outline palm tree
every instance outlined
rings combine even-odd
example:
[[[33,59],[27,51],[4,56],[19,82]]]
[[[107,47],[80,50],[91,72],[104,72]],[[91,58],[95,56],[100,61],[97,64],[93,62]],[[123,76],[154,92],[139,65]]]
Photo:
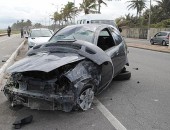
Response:
[[[101,4],[103,4],[107,6],[107,4],[102,0],[97,0],[98,4],[98,13],[102,13],[100,12],[101,6]]]
[[[141,16],[142,11],[145,7],[146,9],[146,0],[132,0],[127,2],[131,3],[126,7],[130,10],[131,9],[136,9],[137,11],[137,15],[136,15],[138,18],[138,15]]]
[[[161,10],[162,10],[161,15],[166,19],[170,18],[170,0],[159,0],[158,2],[157,0],[158,6]]]
[[[67,21],[70,19],[71,23],[72,22],[72,18],[78,14],[79,13],[79,9],[78,11],[77,7],[74,7],[74,3],[72,2],[68,2],[64,7],[63,9],[62,7],[62,11],[64,18],[64,20]]]
[[[82,12],[83,10],[85,14],[94,13],[96,13],[95,9],[96,10],[97,3],[96,5],[96,0],[83,0],[83,3],[80,4],[80,9]]]
[[[53,19],[55,23],[55,27],[56,25],[57,21],[58,22],[59,26],[62,20],[62,14],[57,12],[54,13],[54,18]]]

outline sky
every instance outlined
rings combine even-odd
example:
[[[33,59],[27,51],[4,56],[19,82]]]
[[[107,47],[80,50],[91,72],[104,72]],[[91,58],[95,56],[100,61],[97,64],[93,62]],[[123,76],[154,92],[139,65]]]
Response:
[[[30,19],[34,25],[35,22],[36,23],[40,23],[44,25],[48,25],[53,22],[50,19],[55,11],[60,10],[68,1],[70,2],[74,2],[74,0],[29,0],[0,0],[0,29],[4,29],[12,25],[12,24],[17,22],[17,20],[21,21],[22,19],[26,21],[28,19]],[[104,14],[111,15],[115,18],[117,18],[124,15],[129,13],[135,15],[136,15],[136,10],[128,10],[127,8],[128,2],[126,2],[130,0],[105,0],[108,6],[102,5],[101,9],[101,13]],[[75,0],[75,5],[78,7],[82,0]],[[84,15],[83,13],[80,13],[78,17]],[[147,4],[148,8],[149,6],[149,1]],[[151,3],[154,4],[155,4],[155,2]]]

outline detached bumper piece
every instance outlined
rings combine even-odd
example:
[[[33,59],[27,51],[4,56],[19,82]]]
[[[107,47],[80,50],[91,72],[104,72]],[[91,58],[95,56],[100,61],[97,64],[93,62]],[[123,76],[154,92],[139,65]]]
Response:
[[[28,124],[32,122],[33,118],[33,116],[31,115],[29,116],[24,118],[20,120],[15,121],[13,124],[14,128],[16,129],[20,129],[22,125]]]

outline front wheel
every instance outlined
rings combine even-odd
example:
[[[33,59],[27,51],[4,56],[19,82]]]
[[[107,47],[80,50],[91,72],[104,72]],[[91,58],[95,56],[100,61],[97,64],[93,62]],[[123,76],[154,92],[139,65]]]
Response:
[[[164,41],[162,41],[162,45],[165,46],[166,46],[166,42]]]
[[[94,97],[94,92],[92,88],[87,88],[85,89],[80,93],[78,101],[78,107],[82,110],[84,111],[89,109],[91,107]]]

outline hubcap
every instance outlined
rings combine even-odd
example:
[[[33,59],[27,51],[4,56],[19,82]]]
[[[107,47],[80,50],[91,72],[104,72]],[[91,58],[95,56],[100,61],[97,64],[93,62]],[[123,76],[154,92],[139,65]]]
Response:
[[[89,88],[85,90],[81,93],[81,94],[79,98],[79,105],[82,110],[88,110],[90,108],[94,98],[94,93],[92,89],[93,88]]]

